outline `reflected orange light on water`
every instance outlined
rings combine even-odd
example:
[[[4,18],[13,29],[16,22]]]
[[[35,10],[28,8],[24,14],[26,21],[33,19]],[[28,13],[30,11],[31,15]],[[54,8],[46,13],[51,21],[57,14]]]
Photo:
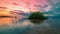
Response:
[[[14,18],[0,18],[0,25],[10,25],[15,21],[17,20]]]

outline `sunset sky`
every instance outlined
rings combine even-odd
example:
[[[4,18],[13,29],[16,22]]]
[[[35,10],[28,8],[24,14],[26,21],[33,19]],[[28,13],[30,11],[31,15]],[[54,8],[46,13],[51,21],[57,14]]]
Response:
[[[20,10],[25,12],[29,12],[40,11],[45,12],[49,12],[49,11],[53,13],[51,14],[55,14],[54,15],[59,13],[55,13],[56,11],[54,13],[54,8],[55,10],[58,9],[59,6],[55,6],[57,3],[60,3],[60,0],[0,0],[0,11],[5,10],[9,11]],[[59,5],[60,5],[60,4],[57,4]]]
[[[0,9],[5,9],[6,10],[7,8],[8,12],[10,10],[21,10],[26,12],[29,11],[36,11],[42,8],[46,11],[50,10],[51,6],[50,6],[48,1],[46,0],[37,0],[39,1],[35,0],[0,0]]]

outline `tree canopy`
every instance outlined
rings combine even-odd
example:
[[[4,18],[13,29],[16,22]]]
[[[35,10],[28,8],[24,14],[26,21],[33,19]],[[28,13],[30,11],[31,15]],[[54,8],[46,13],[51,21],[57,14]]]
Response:
[[[29,19],[44,19],[45,18],[43,14],[39,12],[34,12],[29,15]]]

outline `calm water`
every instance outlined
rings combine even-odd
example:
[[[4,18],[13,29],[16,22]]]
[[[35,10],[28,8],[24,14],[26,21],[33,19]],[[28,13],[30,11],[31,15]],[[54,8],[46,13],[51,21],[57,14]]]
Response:
[[[20,19],[10,18],[0,18],[0,34],[60,34],[60,18],[51,18],[41,21],[36,21],[38,22],[34,21],[36,22],[34,23],[35,22],[27,19],[22,19],[24,18]]]

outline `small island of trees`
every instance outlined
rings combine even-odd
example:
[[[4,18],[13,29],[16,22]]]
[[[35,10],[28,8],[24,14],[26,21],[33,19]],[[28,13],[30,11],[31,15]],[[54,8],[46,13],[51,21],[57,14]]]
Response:
[[[47,19],[47,17],[45,17],[42,13],[38,12],[34,12],[30,14],[28,18],[31,19],[35,19],[33,20],[39,19],[40,20]]]

